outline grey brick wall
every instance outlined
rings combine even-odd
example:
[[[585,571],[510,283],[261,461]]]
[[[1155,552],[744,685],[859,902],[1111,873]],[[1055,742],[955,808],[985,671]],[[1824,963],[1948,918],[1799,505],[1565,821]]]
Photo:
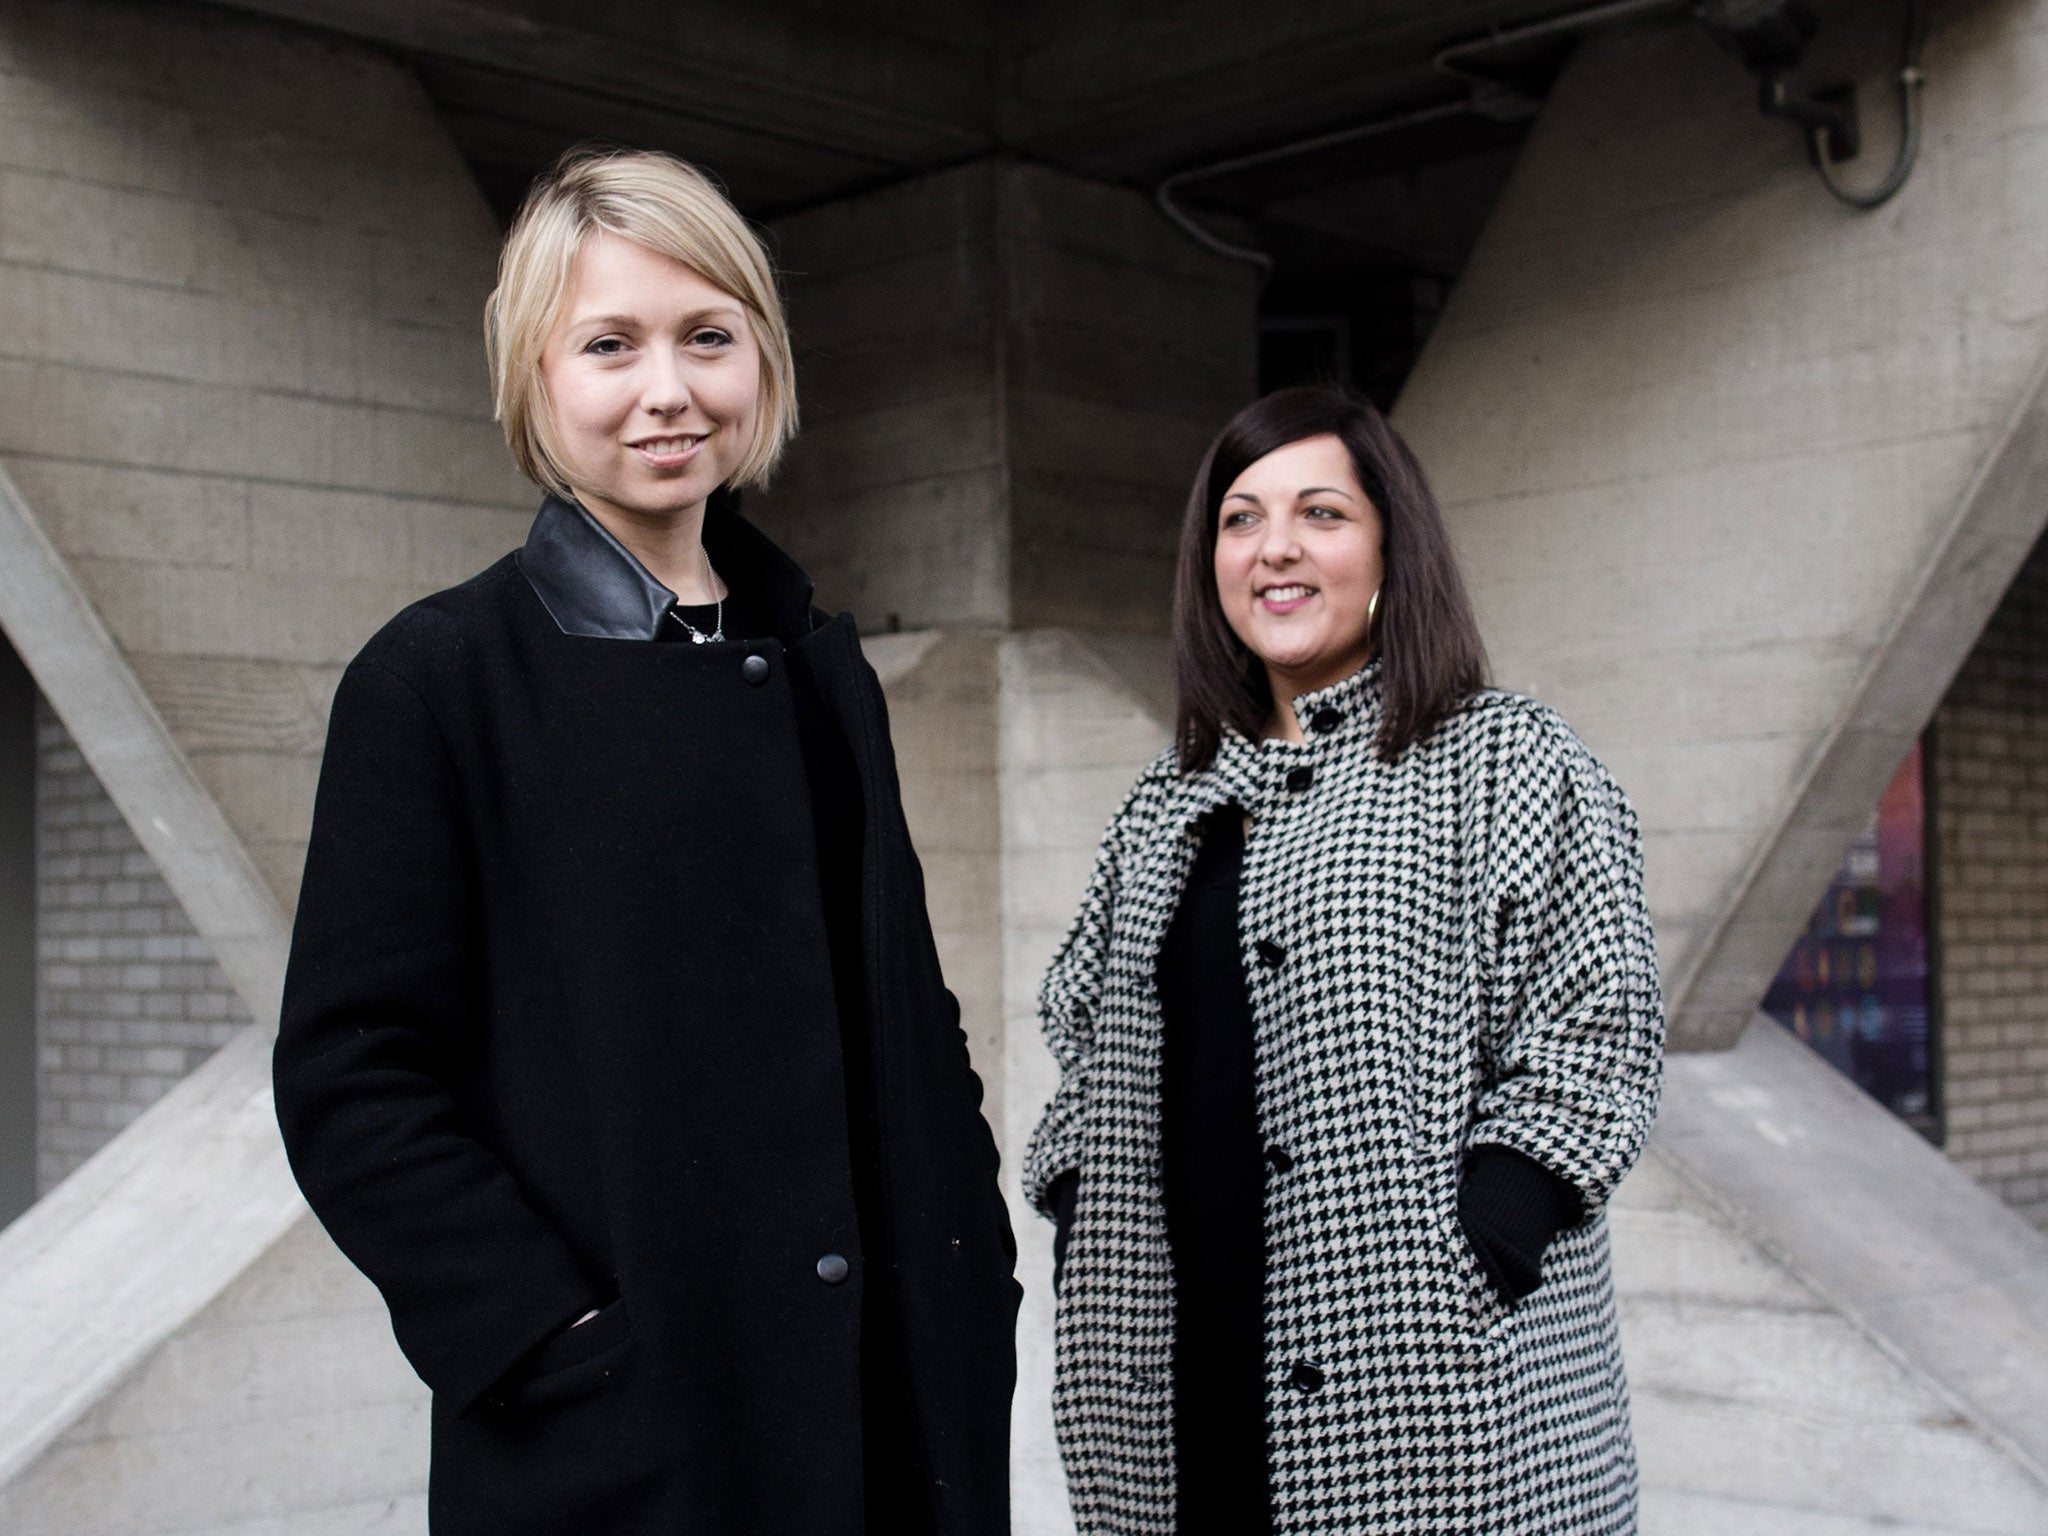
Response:
[[[1936,717],[1932,783],[1939,897],[1947,1149],[1956,1162],[2036,1222],[2048,1228],[2048,539],[2028,559],[1954,683]]]
[[[37,700],[38,1146],[38,1188],[46,1192],[145,1110],[250,1020],[247,1013],[180,907],[46,702]]]

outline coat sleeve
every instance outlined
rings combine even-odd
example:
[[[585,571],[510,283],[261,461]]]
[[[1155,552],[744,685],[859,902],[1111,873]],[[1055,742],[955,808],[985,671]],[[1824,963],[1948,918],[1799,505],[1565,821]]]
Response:
[[[1660,1092],[1664,1022],[1659,977],[1644,891],[1639,827],[1634,812],[1616,783],[1555,714],[1531,710],[1506,731],[1498,768],[1487,891],[1496,934],[1488,990],[1489,1076],[1466,1145],[1499,1145],[1525,1154],[1575,1186],[1588,1217],[1597,1214],[1644,1147]]]
[[[408,683],[377,664],[358,660],[343,677],[332,710],[273,1063],[276,1103],[287,1152],[306,1198],[338,1244],[385,1296],[398,1342],[425,1383],[460,1410],[468,1407],[531,1347],[600,1298],[567,1241],[531,1207],[501,1160],[468,1129],[451,1084],[473,1050],[478,1026],[476,908],[458,811],[456,783],[436,721]]]
[[[1025,1159],[1023,1189],[1030,1206],[1053,1218],[1052,1188],[1061,1177],[1079,1168],[1089,1095],[1089,1072],[1094,1046],[1094,1028],[1108,952],[1117,877],[1120,813],[1103,840],[1082,905],[1042,984],[1039,997],[1040,1025],[1060,1073],[1059,1085],[1032,1136]]]

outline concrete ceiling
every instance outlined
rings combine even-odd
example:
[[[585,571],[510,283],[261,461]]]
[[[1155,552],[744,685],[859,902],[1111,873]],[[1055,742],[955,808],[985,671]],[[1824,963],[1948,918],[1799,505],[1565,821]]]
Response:
[[[504,208],[534,172],[567,145],[594,137],[672,149],[715,170],[750,213],[765,218],[997,150],[1013,153],[1144,189],[1187,167],[1460,95],[1462,86],[1430,65],[1443,46],[1577,6],[1573,0],[1272,0],[1178,0],[1170,5],[1102,0],[688,0],[217,0],[226,7],[369,41],[412,60],[487,191]],[[1275,195],[1497,146],[1515,130],[1468,118],[1292,165]],[[1204,188],[1202,199],[1251,213],[1266,198],[1270,176]]]

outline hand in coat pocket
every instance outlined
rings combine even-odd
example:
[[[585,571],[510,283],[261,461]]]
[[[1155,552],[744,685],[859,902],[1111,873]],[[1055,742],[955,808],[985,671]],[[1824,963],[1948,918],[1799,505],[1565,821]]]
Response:
[[[586,1397],[604,1388],[624,1370],[632,1351],[633,1337],[627,1304],[623,1296],[543,1341],[516,1364],[486,1398],[488,1405],[502,1410],[524,1412],[553,1406]]]
[[[1559,1233],[1582,1218],[1581,1196],[1570,1184],[1527,1156],[1502,1146],[1476,1147],[1467,1157],[1459,1194],[1458,1215],[1461,1231],[1500,1302],[1511,1306],[1534,1292],[1541,1285],[1543,1257]]]

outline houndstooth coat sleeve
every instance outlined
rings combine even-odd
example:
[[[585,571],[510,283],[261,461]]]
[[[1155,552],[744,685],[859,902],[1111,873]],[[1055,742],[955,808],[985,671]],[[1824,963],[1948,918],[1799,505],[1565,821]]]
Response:
[[[1234,803],[1252,816],[1240,893],[1240,947],[1255,1020],[1259,1125],[1270,1155],[1267,1179],[1266,1407],[1276,1531],[1538,1536],[1633,1531],[1635,1479],[1602,1209],[1643,1146],[1658,1098],[1663,1020],[1634,813],[1614,781],[1554,712],[1512,694],[1486,692],[1392,765],[1377,757],[1378,674],[1374,667],[1296,703],[1309,735],[1302,744],[1228,737],[1210,770],[1183,776],[1168,754],[1147,770],[1108,830],[1084,903],[1041,991],[1044,1027],[1063,1076],[1026,1156],[1025,1191],[1039,1207],[1060,1173],[1081,1177],[1058,1314],[1055,1414],[1081,1532],[1172,1536],[1175,1518],[1171,1386],[1174,1287],[1159,1184],[1160,1015],[1153,969],[1208,811]],[[1455,1210],[1463,1156],[1478,1144],[1504,1144],[1535,1158],[1579,1189],[1586,1218],[1551,1245],[1539,1290],[1513,1307],[1496,1297],[1465,1241]]]
[[[1657,1106],[1663,1038],[1660,983],[1642,884],[1640,834],[1635,814],[1615,781],[1554,712],[1518,701],[1503,728],[1485,906],[1499,917],[1485,994],[1487,1087],[1477,1104],[1465,1145],[1499,1144],[1526,1153],[1575,1185],[1588,1210],[1596,1213],[1642,1151]]]

